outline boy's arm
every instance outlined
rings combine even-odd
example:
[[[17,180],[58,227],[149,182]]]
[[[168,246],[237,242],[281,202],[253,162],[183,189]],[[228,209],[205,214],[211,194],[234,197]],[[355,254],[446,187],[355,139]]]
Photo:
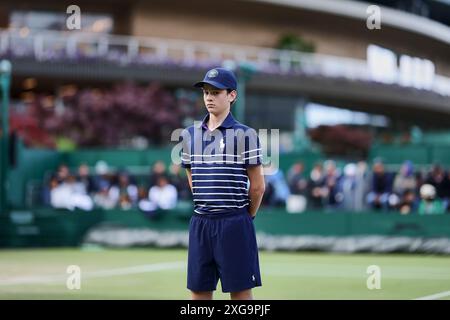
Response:
[[[192,179],[191,168],[186,168],[186,172],[188,180],[191,190],[192,193]]]
[[[259,209],[265,190],[265,184],[262,165],[251,166],[247,167],[247,172],[250,182],[249,195],[250,201],[249,212],[252,217],[255,217],[258,209]]]

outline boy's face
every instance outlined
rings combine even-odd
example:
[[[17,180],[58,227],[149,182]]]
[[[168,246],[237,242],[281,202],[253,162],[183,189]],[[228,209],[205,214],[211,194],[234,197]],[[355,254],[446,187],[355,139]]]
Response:
[[[203,96],[205,105],[209,113],[216,115],[221,114],[230,108],[231,102],[236,99],[236,90],[229,93],[224,89],[219,89],[212,86],[208,84],[203,85]]]

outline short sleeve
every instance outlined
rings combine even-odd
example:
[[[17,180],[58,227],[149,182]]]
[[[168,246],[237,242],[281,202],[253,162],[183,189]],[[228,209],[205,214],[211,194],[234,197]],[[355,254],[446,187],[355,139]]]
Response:
[[[243,162],[245,167],[262,164],[262,153],[261,146],[258,135],[254,129],[248,129],[245,134],[245,145],[244,150],[241,154],[241,159]]]
[[[182,142],[181,140],[182,145],[181,152],[180,150],[181,166],[184,168],[190,168],[191,166],[191,141],[190,136],[188,130],[184,130],[181,136]]]

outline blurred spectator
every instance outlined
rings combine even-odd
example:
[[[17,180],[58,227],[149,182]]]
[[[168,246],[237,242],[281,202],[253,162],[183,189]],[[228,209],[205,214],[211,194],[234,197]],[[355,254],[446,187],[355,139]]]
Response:
[[[414,189],[416,195],[420,195],[420,188],[424,183],[425,185],[425,175],[421,170],[417,170],[415,173],[416,185],[415,191]]]
[[[53,206],[51,200],[51,191],[56,188],[59,184],[57,177],[55,175],[51,177],[49,182],[48,183],[44,185],[42,197],[43,197],[43,205],[46,206]]]
[[[412,191],[416,190],[417,183],[416,178],[414,174],[414,168],[412,162],[408,160],[401,166],[400,171],[395,177],[393,187],[393,191],[400,197],[402,197],[406,191]]]
[[[414,174],[414,169],[413,165],[411,161],[407,160],[402,165],[399,172],[396,174],[393,185],[393,193],[390,195],[389,202],[390,207],[398,208],[400,204],[410,199],[412,195],[409,193],[405,199],[405,194],[410,191],[414,192],[417,188],[417,183],[416,178]],[[405,209],[406,210],[408,206],[406,206]]]
[[[422,199],[420,202],[418,212],[420,215],[437,214],[442,214],[445,212],[445,208],[444,204],[442,200],[436,198],[437,192],[436,194],[436,189],[433,185],[429,184],[424,184],[420,189],[420,195]]]
[[[412,190],[406,190],[401,197],[399,203],[398,208],[399,212],[403,215],[410,214],[416,211],[417,209],[417,200],[416,193]]]
[[[91,194],[97,191],[95,187],[94,180],[92,176],[90,176],[89,167],[85,164],[83,164],[79,166],[78,171],[77,181],[83,184],[88,194]]]
[[[385,170],[384,164],[380,161],[375,161],[373,167],[372,179],[371,186],[371,190],[367,196],[367,203],[374,209],[382,209],[387,210],[389,207],[389,198],[391,194],[391,189],[392,185],[390,176]]]
[[[287,178],[288,183],[289,187],[291,193],[297,195],[306,195],[308,186],[308,181],[306,177],[304,175],[304,164],[301,162],[296,162],[291,168],[288,173]]]
[[[339,192],[339,188],[340,176],[337,170],[335,162],[331,160],[324,161],[325,174],[321,190],[322,202],[325,206],[330,207],[334,207],[338,204],[343,201],[343,195]]]
[[[272,206],[285,207],[288,198],[290,194],[289,188],[284,176],[283,172],[279,169],[272,174],[265,176],[266,190],[269,188],[270,192],[267,196],[266,200],[266,204]],[[275,169],[273,166],[271,171],[274,171]]]
[[[58,168],[56,175],[57,181],[59,183],[65,182],[68,177],[70,173],[68,166],[64,164],[61,164]]]
[[[448,193],[450,189],[450,181],[447,175],[441,166],[437,164],[435,164],[432,168],[425,182],[427,184],[429,184],[435,187],[436,194],[438,198],[446,199],[450,197]]]
[[[151,203],[155,204],[157,208],[164,209],[164,210],[171,209],[175,208],[177,204],[177,189],[173,185],[169,184],[168,178],[164,176],[159,176],[156,185],[150,188],[148,196]]]
[[[324,183],[324,175],[323,171],[322,164],[318,163],[316,163],[313,168],[310,174],[310,179],[308,185],[310,190],[309,195],[310,193],[309,202],[311,207],[314,208],[321,208],[322,206],[322,186]]]
[[[149,199],[147,189],[143,187],[139,187],[138,192],[138,208],[144,212],[149,213],[154,213],[158,208],[156,204],[151,202]]]
[[[56,185],[56,181],[52,180],[53,185],[51,191],[51,203],[54,208],[62,208],[66,209],[73,210],[77,208],[88,211],[93,209],[93,201],[87,194],[83,184],[77,182],[75,176],[69,175],[65,181],[61,183]]]
[[[117,201],[110,196],[109,189],[109,183],[105,181],[101,181],[99,185],[99,190],[95,193],[94,198],[94,202],[97,207],[104,209],[112,209],[116,207],[117,203]]]
[[[93,181],[96,190],[101,190],[105,188],[109,189],[111,185],[110,175],[110,171],[109,167],[105,161],[101,160],[100,160],[96,163],[95,167],[95,171],[96,175]]]
[[[359,211],[366,209],[366,205],[365,201],[366,197],[370,190],[370,174],[368,171],[368,164],[364,161],[359,161],[356,166],[356,184],[355,189],[354,210]]]
[[[117,204],[121,209],[129,209],[133,206],[137,204],[138,196],[138,189],[136,185],[130,181],[130,176],[126,171],[122,171],[118,173],[115,183],[111,187],[109,191],[109,195]]]
[[[304,164],[301,162],[296,162],[291,168],[288,172],[287,180],[291,195],[287,198],[287,204],[286,208],[289,213],[298,213],[302,212],[306,209],[308,201],[307,199],[308,187],[308,179],[304,175]]]
[[[345,165],[344,169],[344,173],[339,185],[339,189],[343,196],[342,208],[346,210],[356,210],[357,205],[357,197],[356,197],[358,181],[357,172],[358,169],[356,164],[350,163]]]
[[[52,202],[52,190],[53,190],[61,184],[65,182],[66,182],[67,179],[70,173],[69,168],[64,164],[60,164],[57,169],[55,174],[54,172],[50,177],[50,181],[46,184],[44,186],[42,196],[43,204],[49,206],[54,206]],[[59,189],[55,191],[53,191],[53,194],[57,194],[63,189]],[[59,204],[59,199],[58,202]]]
[[[150,187],[156,185],[157,183],[157,181],[160,176],[164,176],[166,173],[166,166],[164,162],[160,161],[156,161],[153,166],[151,170],[150,177],[149,185]]]

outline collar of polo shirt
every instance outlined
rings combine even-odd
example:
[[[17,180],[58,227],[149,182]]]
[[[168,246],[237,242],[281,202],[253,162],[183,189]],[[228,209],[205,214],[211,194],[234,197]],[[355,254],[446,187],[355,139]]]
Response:
[[[231,128],[236,122],[236,121],[232,115],[232,114],[230,111],[227,116],[219,127],[227,128]],[[207,123],[209,119],[209,112],[204,118],[200,124],[198,125],[198,129],[200,126],[202,127],[207,130],[208,130]]]

